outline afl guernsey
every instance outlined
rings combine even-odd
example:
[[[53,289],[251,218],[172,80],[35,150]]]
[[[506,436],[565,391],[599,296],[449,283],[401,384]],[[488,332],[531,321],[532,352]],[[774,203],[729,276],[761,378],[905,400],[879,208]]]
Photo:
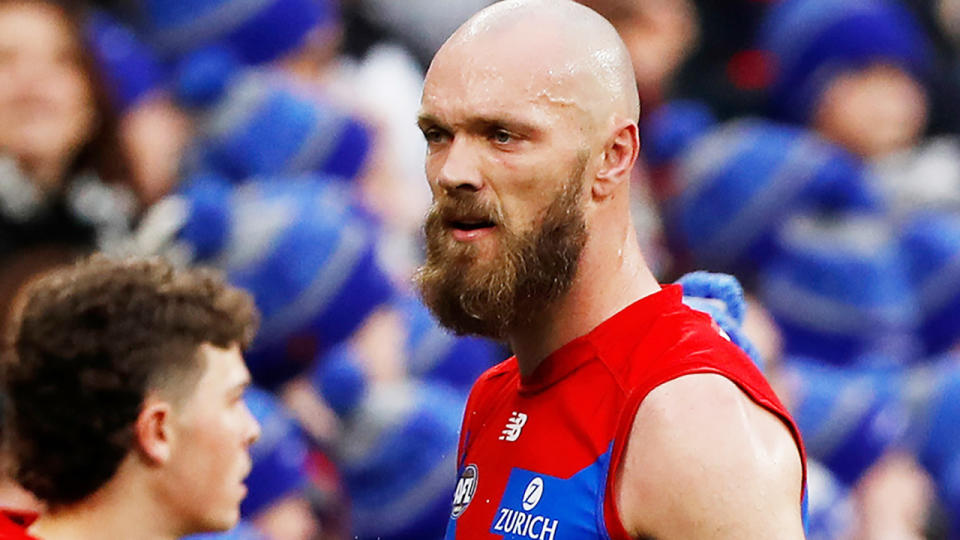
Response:
[[[708,315],[684,306],[681,287],[674,284],[638,301],[548,356],[529,378],[521,378],[515,356],[484,373],[473,387],[466,408],[458,451],[458,480],[445,540],[490,539],[578,540],[608,539],[629,540],[618,515],[611,479],[615,477],[636,412],[644,397],[654,388],[677,377],[697,373],[718,373],[735,383],[752,400],[783,420],[794,436],[803,458],[802,444],[796,426],[764,378],[746,354],[718,333]],[[804,490],[798,485],[797,503],[800,507]]]

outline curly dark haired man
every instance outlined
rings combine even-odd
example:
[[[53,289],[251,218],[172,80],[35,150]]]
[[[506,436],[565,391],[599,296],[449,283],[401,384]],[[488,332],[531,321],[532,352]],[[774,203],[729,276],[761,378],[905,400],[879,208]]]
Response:
[[[12,342],[5,363],[5,381],[12,412],[9,448],[16,464],[15,479],[47,504],[47,511],[29,531],[43,540],[110,538],[166,540],[197,532],[228,529],[238,521],[239,505],[247,490],[242,483],[250,468],[249,446],[259,437],[259,427],[242,398],[250,377],[241,355],[255,333],[258,316],[250,295],[227,285],[220,275],[206,269],[176,270],[160,259],[110,259],[96,256],[44,276],[29,287],[13,323]]]

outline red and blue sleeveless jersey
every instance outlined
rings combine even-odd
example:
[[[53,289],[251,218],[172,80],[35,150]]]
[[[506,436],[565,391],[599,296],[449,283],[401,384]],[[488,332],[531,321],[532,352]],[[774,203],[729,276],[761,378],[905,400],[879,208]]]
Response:
[[[492,539],[577,540],[629,540],[617,511],[612,486],[638,406],[652,389],[675,378],[694,373],[716,373],[728,378],[755,402],[783,420],[795,438],[803,458],[803,447],[797,428],[759,370],[745,353],[719,334],[708,316],[683,305],[681,286],[671,285],[626,307],[587,334],[567,344],[546,358],[530,376],[521,378],[515,356],[485,372],[472,389],[465,412],[458,451],[459,476],[445,540]],[[798,485],[798,507],[805,494]]]

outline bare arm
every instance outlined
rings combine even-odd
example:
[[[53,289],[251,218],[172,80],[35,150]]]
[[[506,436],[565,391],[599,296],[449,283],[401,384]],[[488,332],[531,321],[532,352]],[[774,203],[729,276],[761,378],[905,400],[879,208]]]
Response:
[[[799,452],[790,431],[780,419],[756,404],[728,379],[711,373],[685,376],[658,387],[646,397],[636,414],[617,482],[617,503],[625,529],[635,538],[647,536],[658,540],[725,539],[765,539],[790,540],[804,538],[800,505],[802,470]]]

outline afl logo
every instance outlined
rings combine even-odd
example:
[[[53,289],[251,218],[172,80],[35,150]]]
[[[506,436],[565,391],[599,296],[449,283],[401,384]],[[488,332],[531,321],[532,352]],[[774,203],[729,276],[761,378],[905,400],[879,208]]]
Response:
[[[466,509],[469,504],[472,500],[476,491],[478,478],[478,469],[474,464],[469,464],[460,476],[455,491],[451,516],[453,519],[457,519]]]
[[[530,511],[540,502],[543,492],[544,483],[540,477],[536,477],[528,484],[524,492],[522,503],[523,509],[526,511]]]

